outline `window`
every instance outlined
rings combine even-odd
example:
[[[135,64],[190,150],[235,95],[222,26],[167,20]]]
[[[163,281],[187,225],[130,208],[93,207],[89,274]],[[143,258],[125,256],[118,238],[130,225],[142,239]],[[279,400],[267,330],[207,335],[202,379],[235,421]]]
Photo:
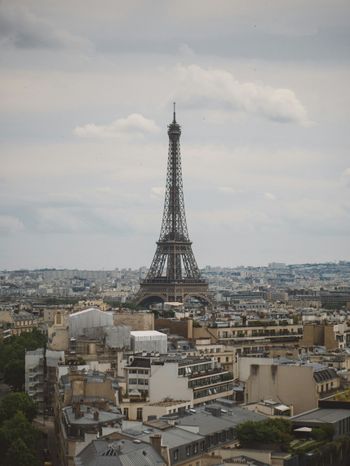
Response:
[[[143,408],[137,408],[137,420],[142,420]]]
[[[124,408],[123,413],[126,419],[128,419],[128,410],[129,412],[128,408]]]
[[[186,449],[186,456],[190,456],[191,452],[191,450],[190,446],[187,446]]]
[[[178,460],[178,449],[176,449],[175,451],[174,449],[173,456],[173,460],[176,461]]]
[[[197,443],[193,445],[193,453],[195,456],[198,452],[198,443]]]

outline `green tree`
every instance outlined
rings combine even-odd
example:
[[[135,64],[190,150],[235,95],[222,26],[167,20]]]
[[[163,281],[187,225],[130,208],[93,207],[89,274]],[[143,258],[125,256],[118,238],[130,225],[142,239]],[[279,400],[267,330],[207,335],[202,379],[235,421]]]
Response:
[[[18,411],[12,418],[3,422],[0,428],[0,450],[2,454],[0,456],[0,465],[8,465],[7,460],[7,454],[12,445],[21,440],[29,451],[35,457],[39,449],[39,444],[41,436],[40,432],[36,429],[35,429],[22,412]]]
[[[252,444],[279,444],[281,447],[286,448],[292,439],[292,427],[291,422],[285,419],[277,418],[271,418],[263,421],[250,421],[244,422],[238,425],[235,430],[237,438],[242,446],[248,446]]]
[[[14,336],[4,341],[0,342],[0,372],[3,375],[5,383],[7,383],[15,390],[22,390],[24,383],[24,375],[25,353],[26,350],[33,350],[44,347],[46,344],[46,335],[43,334],[36,329],[35,328],[32,332],[24,333],[18,336]]]
[[[16,391],[20,391],[24,389],[25,375],[25,364],[23,359],[16,359],[7,363],[3,369],[3,379],[5,383],[9,385],[12,389]]]
[[[8,449],[4,459],[5,459],[4,463],[7,466],[40,466],[41,462],[34,452],[30,450],[20,437],[10,444]]]
[[[10,419],[18,412],[16,411],[21,411],[30,422],[34,419],[37,413],[37,408],[35,404],[26,393],[20,392],[15,393],[10,393],[3,398],[0,403],[0,424],[6,420]]]

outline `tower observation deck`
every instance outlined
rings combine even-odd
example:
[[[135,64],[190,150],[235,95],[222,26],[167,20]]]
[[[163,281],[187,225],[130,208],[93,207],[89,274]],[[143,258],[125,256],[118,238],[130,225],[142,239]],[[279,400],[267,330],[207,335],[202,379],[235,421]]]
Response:
[[[165,197],[163,215],[160,234],[155,254],[146,278],[141,281],[139,291],[136,297],[136,303],[143,305],[151,304],[155,302],[165,302],[172,301],[183,302],[190,298],[194,298],[204,303],[211,303],[207,281],[202,278],[192,250],[192,243],[189,238],[185,212],[182,175],[180,146],[181,126],[176,122],[175,103],[174,105],[173,121],[168,126],[169,145]]]

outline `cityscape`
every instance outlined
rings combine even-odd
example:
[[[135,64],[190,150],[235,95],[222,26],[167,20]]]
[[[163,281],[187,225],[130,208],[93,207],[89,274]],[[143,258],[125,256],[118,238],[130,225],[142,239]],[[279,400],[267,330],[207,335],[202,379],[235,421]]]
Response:
[[[347,118],[349,59],[347,2],[336,0],[331,11],[326,1],[295,4],[286,0],[284,10],[278,2],[188,0],[188,4],[173,2],[65,2],[6,0],[0,7],[0,77],[4,91],[4,135],[1,139],[0,221],[0,466],[350,466],[350,196]],[[326,80],[334,88],[324,93]]]

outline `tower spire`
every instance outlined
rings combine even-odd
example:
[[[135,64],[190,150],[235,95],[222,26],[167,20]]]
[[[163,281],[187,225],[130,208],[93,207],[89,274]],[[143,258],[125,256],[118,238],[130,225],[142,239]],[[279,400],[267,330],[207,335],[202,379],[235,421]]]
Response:
[[[173,123],[176,123],[176,102],[173,102]]]

